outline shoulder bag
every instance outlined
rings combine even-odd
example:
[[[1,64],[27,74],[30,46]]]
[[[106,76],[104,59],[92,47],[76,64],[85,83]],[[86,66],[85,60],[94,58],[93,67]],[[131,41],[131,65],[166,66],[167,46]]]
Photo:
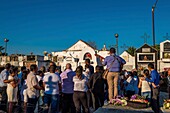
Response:
[[[112,66],[115,60],[115,57],[114,59],[110,66],[108,67],[110,68],[106,68],[103,74],[103,78],[106,79],[107,79],[107,77],[109,70]]]

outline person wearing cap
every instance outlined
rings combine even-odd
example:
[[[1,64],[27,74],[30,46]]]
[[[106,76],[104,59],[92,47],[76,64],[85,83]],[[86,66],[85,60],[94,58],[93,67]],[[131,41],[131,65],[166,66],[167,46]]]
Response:
[[[116,53],[116,52],[115,48],[110,48],[110,55],[105,58],[103,63],[101,63],[105,66],[106,65],[108,69],[109,67],[109,72],[107,76],[108,87],[109,95],[109,100],[112,100],[114,97],[115,99],[118,94],[118,78],[121,71],[123,65],[126,64],[126,61],[122,58],[114,53]],[[114,90],[114,95],[113,93]]]

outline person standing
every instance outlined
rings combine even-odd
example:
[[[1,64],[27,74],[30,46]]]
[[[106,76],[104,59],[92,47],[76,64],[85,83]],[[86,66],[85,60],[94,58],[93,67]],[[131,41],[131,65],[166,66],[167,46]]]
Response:
[[[140,80],[138,87],[141,88],[141,96],[147,97],[146,98],[150,103],[151,101],[151,86],[150,88],[151,84],[152,83],[145,81],[147,80]],[[148,68],[147,70],[146,68],[143,72],[144,77],[150,79],[150,76]]]
[[[110,56],[108,56],[105,58],[103,63],[102,63],[104,66],[107,65],[107,68],[111,68],[109,70],[109,72],[107,76],[108,87],[109,95],[109,100],[113,99],[114,97],[115,99],[118,94],[118,77],[121,71],[122,67],[126,62],[126,61],[114,53],[116,53],[116,52],[115,48],[110,48]],[[113,93],[114,90],[114,95]]]
[[[90,63],[90,59],[85,59],[85,72],[82,74],[85,75],[88,79],[88,81],[90,77],[94,72],[94,68]],[[91,110],[92,109],[92,105],[93,107],[92,102],[92,97],[90,92],[88,89],[87,94],[87,98],[88,108],[89,106]]]
[[[148,82],[151,82],[152,86],[152,101],[151,105],[153,110],[155,113],[159,113],[159,109],[160,111],[159,106],[159,86],[160,76],[156,70],[154,68],[154,64],[153,63],[149,63],[148,66],[149,71],[151,71],[151,79],[146,78],[144,79]]]
[[[7,92],[6,91],[7,87],[7,83],[9,83],[13,81],[14,80],[10,80],[8,79],[9,73],[9,72],[11,65],[12,64],[8,63],[5,65],[5,69],[1,72],[0,77],[1,75],[0,79],[1,77],[0,82],[1,83],[0,90],[2,92],[0,92],[2,96],[2,104],[7,104]]]
[[[73,71],[72,70],[72,66],[69,62],[67,65],[66,63],[66,70],[63,72],[62,72],[60,76],[62,85],[62,113],[67,113],[70,109],[71,111],[71,113],[75,113],[75,106],[73,100],[73,92],[74,86],[73,77],[77,74]]]
[[[39,86],[39,85],[38,81],[36,77],[36,72],[37,74],[38,69],[37,65],[33,64],[30,66],[30,72],[27,76],[27,81],[26,79],[27,84],[27,88],[28,102],[27,101],[29,108],[28,106],[27,112],[30,113],[34,111],[36,107],[36,105],[39,95],[39,90],[42,90],[43,88]]]
[[[125,91],[125,96],[128,97],[129,100],[133,94],[134,96],[135,92],[135,83],[134,76],[132,72],[128,72],[128,76],[127,74],[128,77],[126,81],[124,81],[124,86],[126,86]]]
[[[100,66],[96,66],[96,72],[93,74],[92,74],[90,79],[88,83],[90,89],[92,94],[93,107],[96,111],[100,106],[101,108],[104,104],[104,80],[102,76],[101,70],[99,69],[101,69]]]
[[[58,113],[59,111],[58,112],[59,108],[59,83],[60,79],[59,78],[55,73],[56,67],[55,65],[51,65],[49,69],[50,72],[46,74],[45,75],[43,79],[43,85],[45,89],[44,94],[44,105],[47,109],[46,108],[45,113],[49,113],[48,112],[51,105],[51,110],[50,108],[51,113]]]
[[[169,85],[168,83],[169,90],[168,88],[169,92],[168,91],[169,95],[169,99],[170,97],[170,69],[168,69],[168,74],[167,79],[168,77],[168,81]]]
[[[18,98],[18,102],[20,106],[21,104],[21,95],[20,94],[23,83],[22,85],[20,81],[19,85]],[[26,71],[26,67],[24,66],[22,66],[21,69],[20,74],[19,72],[18,77],[21,81],[22,80],[23,72]]]
[[[8,103],[8,113],[12,113],[13,112],[13,108],[14,104],[18,101],[17,95],[18,91],[18,85],[20,82],[20,80],[17,75],[18,71],[18,68],[16,67],[12,67],[9,72],[10,72],[10,75],[8,77],[9,80],[13,80],[13,81],[7,84],[7,89]]]
[[[90,74],[91,76],[94,72],[94,68],[90,63],[90,59],[85,59],[85,71],[87,67],[88,68],[90,72]]]
[[[83,70],[82,66],[78,66],[76,69],[76,76],[73,77],[74,86],[74,90],[73,99],[76,109],[76,113],[81,113],[81,106],[83,106],[84,110],[85,113],[89,113],[89,110],[87,102],[87,97],[86,93],[88,89],[87,82],[88,84],[88,80],[86,76],[84,75],[83,74]]]
[[[169,98],[168,89],[168,84],[169,86],[167,75],[167,71],[165,71],[161,73],[161,79],[159,83],[160,87],[160,91],[159,102],[160,107],[163,107],[164,100],[167,100]]]

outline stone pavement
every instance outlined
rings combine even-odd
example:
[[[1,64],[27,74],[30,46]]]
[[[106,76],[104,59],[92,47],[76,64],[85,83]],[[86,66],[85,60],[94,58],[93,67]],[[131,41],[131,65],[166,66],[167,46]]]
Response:
[[[117,113],[155,113],[150,109],[152,108],[140,109],[136,109],[126,106],[127,107],[116,106],[110,105],[106,105],[108,106],[102,106],[104,107],[100,108],[96,111],[93,113],[114,113],[112,112]]]

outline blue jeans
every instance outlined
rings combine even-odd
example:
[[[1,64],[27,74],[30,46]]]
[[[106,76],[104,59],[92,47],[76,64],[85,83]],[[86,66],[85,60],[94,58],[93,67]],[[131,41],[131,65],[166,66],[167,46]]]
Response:
[[[58,113],[59,111],[59,95],[57,94],[53,95],[49,94],[44,94],[44,104],[48,106],[48,109],[44,111],[47,111],[44,113],[48,113],[48,111],[51,104],[51,111],[50,109],[51,113]]]
[[[146,98],[150,103],[151,101],[151,92],[149,91],[147,92],[141,92],[141,95],[145,97],[146,97]]]

